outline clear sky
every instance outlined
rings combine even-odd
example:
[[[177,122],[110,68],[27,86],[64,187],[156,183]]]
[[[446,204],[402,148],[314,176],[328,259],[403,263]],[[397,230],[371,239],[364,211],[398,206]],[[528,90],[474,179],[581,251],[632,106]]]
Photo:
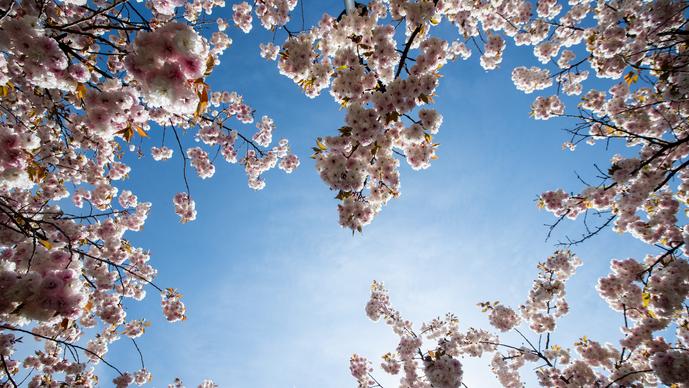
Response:
[[[344,113],[327,93],[313,100],[306,98],[292,81],[278,74],[276,64],[259,58],[258,43],[270,41],[273,34],[256,25],[249,36],[230,30],[235,44],[226,52],[209,83],[215,89],[237,90],[258,113],[272,116],[277,124],[274,139],[287,137],[303,163],[291,176],[276,170],[266,174],[267,187],[259,193],[249,189],[241,166],[217,162],[215,176],[211,180],[190,179],[191,191],[197,204],[198,220],[182,226],[174,212],[170,197],[184,189],[179,152],[169,136],[167,145],[177,152],[171,161],[153,162],[148,155],[138,162],[124,185],[154,205],[144,231],[127,236],[137,244],[151,250],[153,263],[159,270],[158,285],[180,289],[188,309],[188,320],[174,325],[163,322],[159,297],[153,288],[143,303],[128,304],[128,319],[148,318],[154,324],[139,341],[147,366],[154,374],[153,387],[163,387],[179,375],[191,387],[207,377],[224,387],[355,387],[348,369],[349,356],[354,352],[367,356],[377,364],[382,354],[394,350],[398,342],[390,329],[381,322],[370,322],[364,312],[372,279],[383,281],[390,290],[392,302],[406,317],[418,323],[452,311],[458,316],[462,327],[487,326],[487,318],[475,304],[494,299],[515,306],[525,301],[537,264],[555,250],[555,243],[566,234],[578,236],[583,227],[580,223],[564,222],[549,242],[543,242],[554,217],[535,207],[538,193],[559,187],[576,192],[581,186],[574,171],[585,177],[595,176],[594,161],[605,166],[612,152],[582,144],[575,152],[563,151],[561,145],[569,138],[562,129],[574,123],[566,120],[534,121],[527,114],[535,95],[524,95],[513,87],[509,74],[515,65],[535,63],[527,49],[510,46],[500,69],[488,73],[480,68],[476,52],[469,60],[446,65],[434,105],[445,118],[436,140],[440,143],[439,157],[428,170],[416,171],[402,167],[402,196],[392,201],[363,233],[354,235],[338,226],[335,195],[320,180],[309,155],[316,137],[332,134],[343,124]],[[646,248],[632,238],[607,231],[574,250],[585,262],[567,286],[572,312],[560,321],[553,343],[570,347],[582,334],[597,340],[613,340],[623,317],[612,313],[593,289],[597,279],[607,273],[610,258],[643,255]],[[465,361],[465,382],[470,388],[498,386],[488,367],[489,360]],[[128,371],[138,369],[138,356],[130,341],[124,339],[114,344],[107,358]],[[326,10],[337,16],[342,2],[305,0],[307,25]],[[387,388],[396,386],[396,379],[377,374]],[[160,134],[154,134],[146,147],[160,144]],[[507,335],[504,342],[521,345],[519,338]],[[255,126],[237,127],[248,135],[254,133]],[[276,43],[282,43],[285,33],[278,33]],[[191,135],[182,140],[191,146]]]

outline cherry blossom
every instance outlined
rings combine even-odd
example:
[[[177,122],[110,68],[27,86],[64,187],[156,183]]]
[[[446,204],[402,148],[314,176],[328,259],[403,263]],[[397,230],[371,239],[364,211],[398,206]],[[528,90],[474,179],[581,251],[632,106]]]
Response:
[[[490,367],[503,386],[521,386],[520,369],[535,362],[546,363],[534,373],[541,386],[566,386],[682,384],[686,381],[688,336],[686,302],[689,291],[689,226],[683,220],[689,198],[687,110],[686,0],[533,1],[373,0],[361,4],[346,0],[341,15],[323,15],[314,26],[288,27],[297,0],[263,0],[231,4],[231,19],[208,20],[223,0],[149,0],[145,2],[69,0],[57,3],[6,2],[0,6],[0,105],[4,119],[0,125],[0,335],[1,375],[9,381],[22,369],[38,371],[28,382],[35,387],[45,380],[69,386],[96,386],[95,364],[101,363],[117,372],[113,385],[145,384],[153,378],[148,370],[122,371],[105,359],[110,345],[122,336],[134,339],[145,333],[146,321],[129,318],[123,304],[143,299],[151,289],[161,294],[163,314],[170,321],[185,320],[186,308],[177,289],[157,286],[150,252],[129,242],[128,235],[143,228],[152,204],[139,197],[126,180],[140,158],[148,153],[156,161],[180,158],[185,187],[171,197],[174,210],[184,224],[198,217],[187,170],[206,180],[215,174],[213,152],[230,164],[241,164],[251,189],[264,189],[271,168],[290,173],[301,164],[268,111],[255,120],[255,111],[241,95],[206,83],[221,63],[235,31],[252,32],[254,16],[283,43],[261,43],[257,50],[311,99],[326,93],[344,110],[342,124],[320,129],[311,154],[319,176],[336,197],[339,225],[361,233],[391,199],[402,196],[400,166],[405,162],[414,170],[428,169],[443,152],[438,141],[444,116],[432,107],[445,71],[476,52],[483,70],[499,69],[513,46],[527,46],[534,60],[509,70],[517,90],[536,95],[528,111],[536,121],[566,117],[575,122],[562,149],[574,151],[579,144],[621,142],[629,152],[610,155],[608,166],[597,167],[600,181],[575,191],[555,188],[541,194],[537,204],[557,217],[552,229],[564,220],[596,216],[603,221],[562,244],[571,248],[608,227],[647,243],[650,251],[644,257],[612,259],[610,272],[595,285],[604,302],[625,317],[620,342],[606,345],[582,336],[571,351],[549,343],[559,319],[569,312],[564,285],[582,261],[563,248],[541,263],[526,302],[516,308],[493,302],[482,302],[489,324],[502,333],[527,328],[546,340],[543,348],[507,345],[490,331],[473,327],[461,332],[455,315],[434,319],[417,330],[392,307],[384,286],[375,282],[365,311],[372,320],[383,319],[400,338],[396,349],[383,355],[381,369],[399,376],[401,386],[458,387],[466,375],[460,358],[493,353]],[[360,386],[379,385],[372,374],[373,361],[353,355],[349,368]],[[15,358],[19,332],[39,339],[35,352],[23,359]],[[65,348],[85,354],[86,362],[63,357]],[[61,201],[70,201],[80,212],[73,215]],[[439,34],[441,24],[452,28],[453,35]],[[187,138],[198,141],[194,147],[184,147]]]

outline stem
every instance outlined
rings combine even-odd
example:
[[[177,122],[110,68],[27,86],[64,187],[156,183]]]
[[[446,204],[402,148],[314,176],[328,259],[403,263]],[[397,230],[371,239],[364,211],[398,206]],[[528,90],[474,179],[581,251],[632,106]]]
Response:
[[[124,375],[118,368],[106,361],[103,357],[92,351],[86,348],[68,342],[45,336],[26,330],[9,326],[8,325],[0,324],[0,329],[21,332],[46,340],[52,341],[63,345],[81,350],[97,358],[114,370],[120,375]]]
[[[17,388],[18,386],[11,376],[11,374],[6,363],[5,358],[5,357],[0,355],[0,359],[2,360],[3,367],[8,379],[8,382],[11,383],[14,388]]]
[[[629,372],[617,378],[605,386],[605,388],[611,387],[614,383],[634,374],[645,373],[653,372],[653,370],[652,369],[648,369],[646,370],[641,370]]]

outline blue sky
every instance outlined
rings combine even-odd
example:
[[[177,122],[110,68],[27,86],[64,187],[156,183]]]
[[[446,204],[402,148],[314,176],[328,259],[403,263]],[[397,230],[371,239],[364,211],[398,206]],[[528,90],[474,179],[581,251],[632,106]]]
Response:
[[[133,242],[152,251],[152,262],[159,270],[158,285],[178,288],[185,296],[189,320],[171,325],[161,319],[158,294],[152,288],[143,303],[128,304],[128,319],[148,318],[154,324],[139,341],[147,366],[154,374],[153,386],[161,388],[179,376],[191,387],[210,377],[223,387],[355,387],[348,370],[348,359],[354,351],[375,360],[397,346],[395,335],[382,323],[369,321],[364,312],[372,279],[383,281],[390,290],[393,303],[405,317],[419,323],[450,311],[458,315],[463,328],[488,325],[476,303],[492,299],[516,306],[525,300],[539,261],[551,254],[558,239],[581,232],[581,223],[564,222],[546,243],[546,224],[556,219],[535,206],[538,193],[560,187],[572,192],[581,188],[574,171],[585,177],[595,176],[594,161],[604,166],[612,153],[599,146],[580,145],[576,152],[563,151],[561,145],[569,137],[561,129],[574,124],[567,120],[535,121],[527,116],[534,97],[515,90],[509,77],[513,66],[535,64],[527,49],[508,46],[508,54],[498,71],[486,72],[480,68],[476,52],[469,60],[446,65],[434,105],[445,117],[436,141],[440,142],[439,157],[428,170],[416,171],[402,167],[402,197],[391,202],[363,233],[354,235],[338,226],[335,195],[321,181],[309,156],[316,137],[334,134],[344,121],[344,113],[328,94],[309,100],[292,81],[278,74],[275,63],[260,59],[258,43],[270,41],[272,34],[255,26],[250,36],[230,31],[235,44],[224,54],[209,83],[213,89],[237,90],[258,113],[273,117],[277,126],[273,139],[287,137],[303,163],[291,176],[276,170],[266,174],[267,188],[257,193],[247,187],[242,167],[218,162],[214,178],[202,181],[194,176],[190,182],[199,217],[194,223],[180,224],[170,201],[174,193],[184,190],[179,153],[169,135],[167,145],[176,150],[173,160],[155,163],[147,156],[136,162],[126,186],[154,205],[144,231],[128,236]],[[570,347],[582,334],[596,340],[614,340],[623,317],[611,312],[593,289],[597,278],[608,273],[609,259],[644,255],[648,248],[631,238],[607,231],[574,250],[585,262],[568,284],[571,313],[562,320],[552,343]],[[465,383],[471,388],[497,386],[485,360],[465,362]],[[138,369],[138,356],[130,341],[122,340],[113,345],[107,359],[126,370]],[[341,2],[305,2],[307,23],[326,10],[337,15]],[[395,386],[396,379],[376,374],[387,388]],[[154,134],[145,148],[160,144],[159,134]],[[521,345],[519,338],[507,335],[504,341]],[[248,135],[254,133],[254,126],[237,127]],[[191,136],[185,137],[185,145],[194,144]],[[276,44],[285,38],[279,32]]]

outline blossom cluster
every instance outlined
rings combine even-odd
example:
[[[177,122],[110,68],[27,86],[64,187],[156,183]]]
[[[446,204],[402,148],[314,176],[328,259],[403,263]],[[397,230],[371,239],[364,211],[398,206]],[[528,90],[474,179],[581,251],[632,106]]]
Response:
[[[438,70],[450,60],[459,57],[467,58],[469,54],[440,38],[427,36],[417,40],[410,37],[413,30],[431,22],[434,6],[431,2],[389,2],[372,1],[367,5],[368,13],[351,12],[336,18],[326,14],[312,30],[291,36],[282,44],[278,64],[279,71],[301,86],[307,96],[314,97],[330,86],[331,96],[346,109],[345,125],[339,129],[339,134],[319,139],[313,157],[321,177],[329,187],[337,192],[340,226],[361,231],[390,199],[399,195],[399,154],[414,169],[427,169],[436,155],[438,144],[433,142],[433,135],[437,133],[442,122],[442,116],[433,109],[422,108],[415,120],[410,114],[418,107],[431,103],[438,84]],[[409,37],[406,51],[399,48],[395,40],[395,29],[384,21],[389,6],[394,17],[406,17]],[[418,51],[413,65],[402,74],[412,45]],[[273,59],[275,46],[262,46],[262,56]]]
[[[480,357],[486,352],[496,351],[497,337],[485,331],[470,328],[465,332],[459,331],[458,320],[454,315],[450,314],[423,324],[419,330],[414,330],[412,323],[402,317],[401,313],[392,307],[387,290],[382,283],[374,281],[371,287],[371,296],[365,308],[367,316],[374,321],[382,319],[388,324],[399,338],[399,343],[395,351],[384,354],[380,366],[386,373],[393,375],[400,374],[400,386],[413,386],[455,388],[462,386],[463,370],[459,358],[463,356]],[[371,380],[373,369],[370,362],[362,356],[354,355],[350,364],[350,371],[362,387]],[[422,348],[426,339],[436,343],[435,347],[425,352]],[[419,355],[422,359],[420,364],[418,361]]]
[[[535,373],[540,386],[646,385],[661,382],[669,385],[686,381],[687,352],[674,349],[662,339],[644,338],[643,351],[635,351],[640,346],[629,344],[630,335],[621,341],[622,350],[611,344],[605,344],[583,337],[573,345],[578,357],[569,349],[550,344],[551,335],[555,333],[555,320],[568,313],[568,305],[564,298],[564,284],[581,264],[581,260],[570,251],[557,251],[538,266],[539,272],[527,299],[518,312],[497,302],[478,303],[485,311],[489,311],[489,324],[502,332],[516,330],[529,346],[515,346],[502,342],[497,335],[484,330],[470,328],[464,333],[459,330],[458,320],[452,313],[423,324],[416,332],[411,322],[402,318],[400,313],[391,306],[387,291],[382,284],[374,281],[371,290],[371,297],[366,307],[366,314],[373,320],[384,318],[386,322],[401,339],[395,353],[385,353],[380,368],[393,376],[404,370],[399,386],[461,387],[464,373],[458,357],[480,357],[486,353],[493,353],[490,366],[500,384],[506,387],[523,386],[520,370],[529,364],[540,363]],[[372,365],[365,357],[354,355],[350,370],[362,387],[374,380]],[[534,334],[548,333],[545,347],[540,341],[531,341],[517,328],[523,320]],[[689,338],[685,328],[679,327],[678,338]],[[646,333],[664,328],[657,325],[647,328]],[[422,346],[429,339],[431,349],[423,351]],[[636,321],[639,315],[624,315]],[[415,355],[422,358],[421,364],[414,360]]]
[[[296,6],[298,0],[260,0],[255,2],[255,13],[263,27],[268,30],[273,30],[287,24],[290,19],[290,13]],[[253,26],[253,17],[251,13],[253,7],[245,1],[232,6],[234,23],[245,33],[249,33]]]
[[[196,23],[202,13],[210,15],[215,7],[225,5],[222,0],[148,0],[150,13],[124,1],[105,1],[87,5],[85,1],[72,0],[38,6],[29,2],[6,3],[0,23],[0,106],[3,118],[0,130],[0,350],[4,357],[0,377],[32,370],[28,385],[98,386],[94,365],[101,362],[117,371],[113,386],[144,385],[153,379],[149,370],[121,371],[105,360],[111,344],[123,336],[134,339],[144,334],[149,321],[128,317],[126,304],[143,299],[151,288],[161,293],[163,314],[171,322],[185,319],[186,308],[177,290],[160,288],[155,282],[157,271],[151,264],[149,252],[129,242],[128,233],[142,230],[152,206],[125,186],[136,162],[148,150],[156,162],[173,158],[173,148],[179,148],[188,187],[186,168],[194,168],[202,179],[211,177],[216,169],[206,147],[219,146],[221,155],[230,163],[242,163],[254,188],[264,184],[261,174],[276,166],[290,173],[300,164],[284,139],[271,147],[274,122],[266,116],[259,124],[259,133],[252,137],[229,125],[254,123],[254,111],[237,93],[213,89],[205,82],[231,43],[224,20],[217,20],[218,31],[201,31]],[[261,19],[275,25],[286,21],[285,10],[294,8],[294,1],[264,2]],[[184,223],[196,218],[195,202],[186,192],[173,196],[174,208]],[[35,337],[36,344],[19,345],[18,332]],[[240,144],[252,148],[253,154],[241,155]],[[186,137],[201,143],[185,149]],[[162,138],[162,144],[146,144],[150,137]]]
[[[160,107],[168,111],[183,114],[193,114],[196,110],[199,102],[199,98],[192,82],[202,77],[207,69],[207,59],[209,54],[208,43],[199,34],[186,24],[182,23],[169,23],[161,28],[150,32],[145,31],[138,34],[133,44],[134,54],[127,56],[125,66],[129,74],[142,85],[142,89],[146,96],[148,103],[155,107]]]

